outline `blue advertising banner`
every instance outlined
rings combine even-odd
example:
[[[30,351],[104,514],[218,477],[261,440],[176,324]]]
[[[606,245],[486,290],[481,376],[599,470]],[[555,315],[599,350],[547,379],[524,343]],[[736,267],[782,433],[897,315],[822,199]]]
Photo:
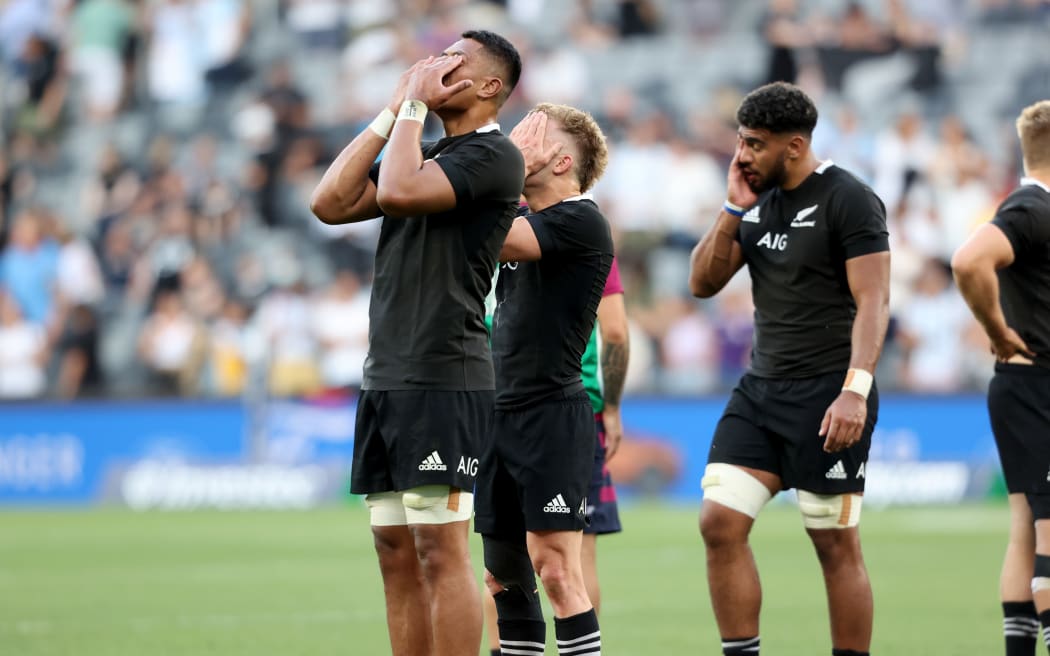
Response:
[[[89,402],[68,404],[48,404],[4,405],[0,412],[0,504],[85,503],[98,498],[108,469],[118,464],[147,460],[183,461],[206,460],[236,460],[242,457],[244,440],[244,415],[238,403],[158,402],[128,403]]]
[[[883,395],[868,468],[867,498],[872,502],[901,503],[946,502],[983,494],[997,466],[997,457],[983,396],[908,396]],[[725,398],[697,399],[631,398],[623,406],[626,442],[609,466],[619,487],[628,493],[664,495],[680,499],[700,499],[700,485],[712,435],[725,405]]]
[[[0,505],[83,504],[106,500],[141,508],[244,507],[303,507],[341,496],[352,455],[355,404],[344,400],[276,401],[247,410],[240,402],[103,402],[9,405],[0,408]],[[998,466],[984,400],[981,396],[924,397],[885,395],[867,470],[867,503],[943,503],[986,494]],[[624,402],[625,443],[610,465],[618,487],[628,496],[648,494],[693,501],[701,497],[700,483],[713,430],[723,410],[725,399],[630,398]]]

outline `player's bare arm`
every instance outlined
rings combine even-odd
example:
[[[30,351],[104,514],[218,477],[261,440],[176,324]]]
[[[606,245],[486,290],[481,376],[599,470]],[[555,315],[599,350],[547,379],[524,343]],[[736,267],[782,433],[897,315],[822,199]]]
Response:
[[[846,271],[850,290],[857,307],[852,330],[850,368],[857,369],[873,374],[880,356],[889,320],[889,289],[890,255],[888,250],[852,258],[846,261]],[[821,424],[819,435],[825,437],[824,451],[835,452],[851,446],[861,438],[867,416],[867,398],[856,392],[844,389],[828,409]]]
[[[993,224],[984,224],[954,254],[951,263],[954,277],[959,290],[991,341],[993,352],[998,360],[1005,361],[1018,354],[1031,358],[1035,356],[1017,332],[1008,326],[1000,304],[997,271],[1010,265],[1014,260],[1013,248],[1006,236],[999,227]]]
[[[526,218],[520,217],[514,220],[505,240],[499,256],[499,262],[510,262],[533,261],[541,259],[542,251],[534,231]]]
[[[617,293],[604,296],[598,306],[597,317],[601,339],[601,350],[600,357],[603,387],[602,388],[604,405],[602,413],[606,440],[606,462],[612,459],[623,439],[623,430],[620,406],[624,389],[629,357],[629,330],[623,294]]]
[[[389,105],[375,121],[346,146],[329,167],[311,197],[311,210],[322,222],[333,225],[357,222],[379,217],[382,213],[376,200],[376,186],[369,177],[369,171],[379,154],[386,145],[394,119],[405,97],[406,88],[414,71],[430,59],[417,62],[402,74]]]
[[[474,84],[472,80],[461,80],[446,87],[443,79],[464,62],[461,54],[452,54],[426,60],[411,71],[405,89],[405,99],[393,129],[379,175],[376,193],[376,202],[385,215],[393,217],[417,216],[452,210],[456,205],[455,191],[441,167],[432,160],[423,161],[420,143],[426,111],[439,108],[454,95]]]
[[[689,286],[691,292],[695,297],[706,298],[711,297],[721,290],[744,264],[743,253],[735,237],[742,217],[731,214],[724,206],[711,230],[706,233],[691,253]],[[741,139],[738,143],[737,150],[729,167],[727,178],[727,201],[736,207],[751,208],[757,201],[757,196],[747,184],[739,164],[740,149],[753,146]]]

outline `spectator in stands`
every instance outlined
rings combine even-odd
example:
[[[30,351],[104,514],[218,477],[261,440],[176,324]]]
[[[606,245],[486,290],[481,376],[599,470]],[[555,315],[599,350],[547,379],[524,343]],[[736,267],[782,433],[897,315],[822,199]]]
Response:
[[[345,13],[347,4],[339,0],[281,0],[285,21],[297,38],[301,46],[313,50],[336,50],[342,47],[346,36]]]
[[[249,322],[250,314],[248,307],[242,302],[235,299],[230,299],[225,302],[221,315],[210,330],[210,352],[208,358],[208,372],[211,392],[219,396],[234,396],[243,393],[247,384],[250,367],[260,356],[257,336]]]
[[[315,393],[321,389],[322,383],[317,361],[317,345],[311,323],[310,303],[300,271],[295,270],[295,265],[282,264],[279,269],[277,287],[263,299],[256,313],[255,322],[269,359],[269,387],[272,394],[279,396],[303,396]]]
[[[186,309],[177,291],[163,290],[157,295],[153,311],[144,322],[138,344],[139,357],[148,370],[150,388],[154,393],[162,395],[189,395],[197,392],[206,346],[206,334],[201,325]]]
[[[831,120],[821,120],[813,132],[813,149],[821,158],[830,159],[840,166],[849,170],[869,184],[872,180],[875,143],[870,133],[862,124],[856,108],[849,104],[844,104],[833,113]]]
[[[83,96],[90,119],[102,121],[112,118],[119,108],[125,88],[123,56],[134,27],[135,15],[131,6],[124,0],[82,0],[73,11],[70,33],[72,43],[71,58],[71,69],[83,80]]]
[[[42,396],[46,389],[45,365],[47,358],[46,337],[42,326],[27,320],[23,317],[18,304],[8,292],[0,286],[0,399],[26,399]]]
[[[100,338],[96,310],[86,305],[74,305],[70,310],[60,332],[56,347],[57,367],[55,393],[59,398],[70,399],[85,396],[94,396],[103,393],[103,375],[98,351]]]
[[[149,96],[165,123],[187,128],[186,121],[196,119],[196,112],[206,100],[205,71],[205,51],[200,41],[202,28],[193,4],[188,0],[160,0],[151,7],[149,23],[149,46],[147,71]]]
[[[769,52],[766,77],[766,83],[780,81],[795,83],[797,79],[799,68],[797,59],[799,55],[798,51],[812,45],[812,37],[809,29],[801,15],[798,0],[769,0],[769,4],[762,21],[762,32],[769,46]]]
[[[21,54],[16,61],[16,70],[25,86],[25,101],[19,109],[15,119],[18,127],[32,134],[40,136],[54,136],[54,131],[58,128],[66,100],[68,82],[64,59],[56,43],[43,34],[35,33],[26,40]]]
[[[664,317],[669,323],[660,343],[661,347],[663,370],[663,391],[675,394],[702,394],[712,392],[719,382],[719,349],[716,329],[708,315],[702,311],[698,302],[690,296],[676,295],[665,302],[671,305]]]
[[[970,322],[970,316],[964,301],[953,288],[948,270],[943,261],[928,259],[914,285],[914,294],[898,315],[898,338],[905,351],[904,370],[901,378],[907,389],[923,392],[947,392],[957,390],[963,356],[963,335]]]
[[[618,10],[615,24],[621,38],[653,35],[659,32],[661,27],[661,17],[659,9],[653,0],[618,0]]]
[[[357,274],[351,270],[340,270],[329,288],[313,301],[311,322],[320,351],[320,367],[323,381],[326,387],[332,389],[359,390],[362,381],[364,364],[368,351],[368,320],[369,290],[363,287]]]
[[[24,211],[15,218],[11,231],[9,244],[0,256],[0,284],[4,285],[18,306],[21,314],[30,322],[42,326],[48,325],[52,318],[58,261],[58,247],[44,232],[43,212],[37,208]]]
[[[250,78],[253,73],[253,68],[246,58],[244,50],[252,29],[251,0],[197,0],[197,12],[202,31],[203,59],[204,78],[211,87],[212,95],[224,95],[231,91],[239,84]]]
[[[934,144],[925,131],[921,117],[916,110],[908,109],[900,114],[892,128],[883,131],[876,137],[875,148],[873,189],[884,202],[890,213],[896,212],[898,204],[902,199],[906,181],[911,176],[924,173],[928,168],[934,149]]]
[[[89,176],[81,195],[80,208],[83,222],[77,227],[95,235],[95,239],[104,239],[105,235],[112,223],[127,212],[141,191],[142,181],[139,172],[127,162],[123,154],[113,143],[109,143],[100,151],[96,171]]]

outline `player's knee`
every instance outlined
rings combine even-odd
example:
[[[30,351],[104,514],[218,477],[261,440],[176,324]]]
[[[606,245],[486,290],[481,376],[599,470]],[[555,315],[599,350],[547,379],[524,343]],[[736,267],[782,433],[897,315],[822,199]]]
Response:
[[[438,525],[469,520],[473,510],[473,493],[443,485],[427,485],[403,491],[402,500],[407,523],[415,525]]]
[[[535,574],[525,544],[521,543],[497,539],[486,535],[483,539],[483,553],[486,572],[486,584],[491,577],[499,586],[507,587],[518,585],[525,587],[535,587]]]
[[[373,527],[373,543],[378,558],[381,571],[402,569],[412,564],[416,557],[414,545],[410,535],[402,529],[399,531],[390,527]]]
[[[706,467],[701,483],[705,501],[714,502],[721,506],[754,519],[773,496],[768,488],[759,480],[739,467],[723,463],[710,463]],[[709,505],[705,503],[705,514]],[[711,509],[712,514],[718,511]]]
[[[566,559],[555,552],[548,551],[540,554],[533,559],[533,566],[539,576],[545,590],[549,596],[555,599],[561,599],[572,586],[574,579],[569,569]]]
[[[501,582],[486,568],[484,571],[483,580],[486,588],[490,595],[495,595],[504,590],[506,586]]]
[[[486,586],[493,596],[499,617],[504,620],[542,620],[542,612],[533,568],[524,544],[496,539],[484,535],[483,540],[483,548],[486,571],[485,576]]]
[[[803,490],[798,490],[797,495],[799,507],[802,515],[804,526],[808,529],[818,530],[827,529],[846,529],[855,527],[859,524],[863,495],[850,493],[827,495],[815,493]]]
[[[730,511],[718,506],[709,506],[705,504],[700,517],[700,533],[705,545],[709,548],[716,549],[746,542],[747,532],[734,526],[733,518]]]
[[[1034,567],[1034,575],[1031,583],[1031,587],[1033,594],[1038,594],[1044,591],[1050,590],[1050,556],[1036,553]]]
[[[503,621],[519,621],[524,620],[543,621],[543,614],[538,590],[534,585],[530,587],[524,587],[516,585],[504,588],[497,592],[493,596],[499,619]]]

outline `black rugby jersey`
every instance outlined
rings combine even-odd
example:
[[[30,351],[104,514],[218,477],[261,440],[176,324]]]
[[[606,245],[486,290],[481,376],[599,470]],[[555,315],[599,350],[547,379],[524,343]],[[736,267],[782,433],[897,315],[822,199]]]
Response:
[[[612,262],[613,246],[609,225],[595,203],[585,195],[565,200],[527,217],[541,249],[541,259],[531,262],[508,262],[501,265],[496,292],[497,304],[493,319],[492,349],[497,382],[496,407],[505,409],[518,408],[576,391],[582,392],[581,359],[595,322],[597,310]]]
[[[737,235],[751,277],[755,312],[755,329],[750,373],[763,377],[799,378],[848,369],[851,352],[851,335],[856,306],[848,285],[845,263],[850,258],[889,250],[884,205],[871,189],[848,172],[826,161],[792,191],[775,188],[763,193],[741,220]]]
[[[484,303],[504,240],[516,213],[524,179],[524,164],[519,149],[493,124],[467,134],[443,139],[423,147],[423,155],[441,166],[456,193],[456,207],[450,211],[416,217],[384,217],[377,249],[369,313],[369,352],[364,367],[363,389],[376,390],[430,389],[455,391],[494,390],[494,375],[484,316]],[[380,164],[373,165],[370,176],[377,181]]]
[[[1010,242],[1014,252],[1014,263],[998,271],[1001,305],[1007,324],[1016,331],[1036,355],[1035,364],[1050,368],[1050,188],[1031,178],[1023,178],[1020,186],[1009,195],[999,207],[992,223],[1000,228]]]

